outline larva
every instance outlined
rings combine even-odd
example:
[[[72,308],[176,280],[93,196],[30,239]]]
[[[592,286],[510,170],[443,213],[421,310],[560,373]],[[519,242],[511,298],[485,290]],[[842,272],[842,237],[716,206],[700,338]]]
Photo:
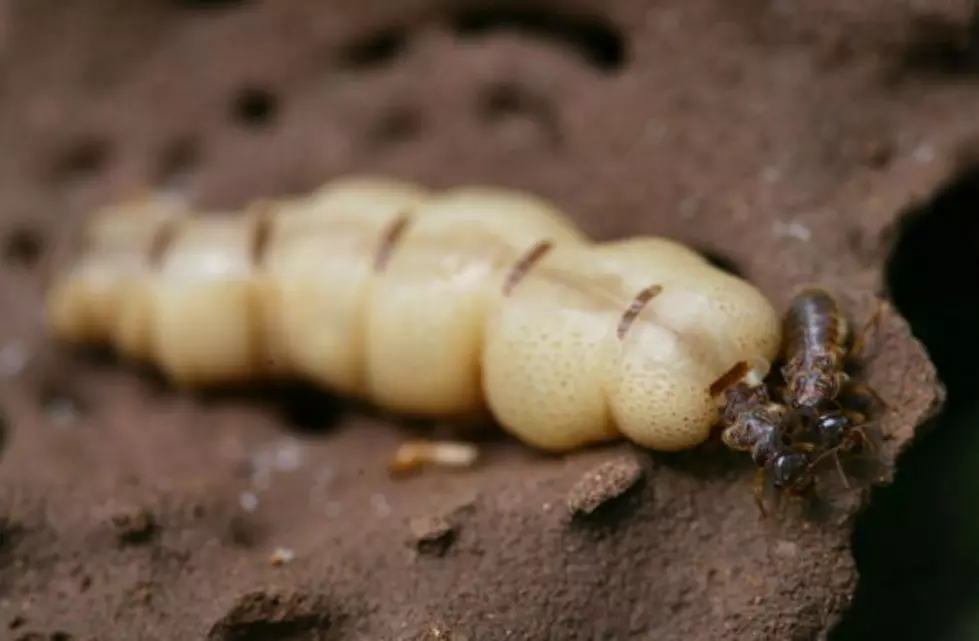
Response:
[[[714,383],[740,361],[770,365],[781,341],[781,320],[771,304],[756,287],[711,265],[695,251],[666,238],[648,237],[596,244],[554,207],[531,195],[504,189],[460,187],[437,194],[401,181],[366,177],[337,181],[301,198],[256,203],[239,216],[196,215],[178,204],[153,198],[107,208],[89,225],[86,249],[48,294],[46,316],[52,334],[68,341],[111,342],[126,357],[155,363],[178,385],[201,386],[273,376],[301,376],[339,393],[366,399],[379,407],[415,416],[444,417],[489,411],[504,429],[534,447],[560,452],[622,436],[651,449],[669,451],[693,447],[704,441],[719,418]]]

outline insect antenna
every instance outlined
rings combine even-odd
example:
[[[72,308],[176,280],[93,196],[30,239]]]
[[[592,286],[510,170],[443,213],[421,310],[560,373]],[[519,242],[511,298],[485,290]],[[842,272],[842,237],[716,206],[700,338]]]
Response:
[[[837,470],[840,476],[842,483],[847,490],[850,490],[852,486],[850,485],[839,455],[839,451],[842,446],[837,446],[827,450],[815,458],[809,465],[809,469],[814,469],[821,461],[827,457],[832,456]]]

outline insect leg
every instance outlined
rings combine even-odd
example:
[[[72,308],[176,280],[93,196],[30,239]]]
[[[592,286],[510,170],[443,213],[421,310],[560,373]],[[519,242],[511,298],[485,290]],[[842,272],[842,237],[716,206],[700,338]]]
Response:
[[[851,380],[847,380],[840,394],[846,397],[850,400],[859,402],[863,406],[867,406],[876,405],[880,411],[886,411],[890,407],[877,392],[868,385]]]
[[[867,336],[878,329],[883,310],[887,305],[883,299],[878,298],[874,306],[874,310],[865,322],[859,333],[855,337],[847,353],[847,360],[855,360],[862,357],[868,341]]]
[[[863,414],[853,411],[846,411],[845,414],[850,420],[852,425],[850,434],[847,435],[844,442],[848,448],[857,445],[868,450],[872,455],[876,455],[876,447],[864,428],[869,424],[867,419]]]
[[[761,519],[766,519],[769,515],[764,503],[764,494],[766,475],[766,470],[763,468],[759,468],[756,472],[754,482],[753,492],[755,502],[760,512]]]
[[[828,456],[832,456],[843,485],[848,491],[851,487],[839,456],[839,451],[843,446],[837,446],[827,450],[815,458],[810,464],[810,469],[812,469],[821,461]],[[817,448],[811,444],[799,444],[806,445],[811,447],[810,451],[815,451]]]

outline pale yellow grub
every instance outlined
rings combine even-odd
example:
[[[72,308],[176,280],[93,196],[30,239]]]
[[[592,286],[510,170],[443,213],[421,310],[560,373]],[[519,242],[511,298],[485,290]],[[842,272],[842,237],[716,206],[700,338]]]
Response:
[[[183,385],[209,385],[252,378],[261,372],[262,338],[259,309],[252,277],[251,250],[251,226],[232,216],[212,214],[184,222],[164,256],[151,289],[151,313],[138,316],[152,319],[155,356],[162,369],[174,380]]]
[[[432,417],[466,415],[489,409],[502,427],[526,443],[545,450],[564,451],[623,436],[653,450],[680,450],[701,444],[719,417],[709,386],[742,359],[767,372],[780,342],[780,319],[769,302],[754,286],[713,266],[692,249],[668,239],[645,237],[595,245],[555,207],[532,195],[505,189],[469,186],[434,194],[408,183],[372,176],[332,182],[309,196],[254,204],[244,216],[184,216],[180,207],[143,203],[144,217],[102,216],[94,226],[89,250],[48,296],[48,319],[53,334],[69,340],[111,342],[124,354],[157,363],[175,382],[192,386],[271,376],[299,375],[335,392],[362,397],[385,409]],[[158,264],[148,263],[150,253],[168,220],[177,220]],[[511,270],[518,276],[512,291],[503,292]],[[652,294],[641,307],[636,296],[649,287]],[[517,270],[529,254],[538,258]]]
[[[615,350],[615,327],[628,301],[620,305],[614,295],[620,280],[613,275],[597,273],[589,269],[594,260],[587,246],[557,248],[532,267],[490,318],[485,335],[483,361],[483,386],[490,408],[504,429],[535,447],[555,451],[571,449],[618,436],[603,388]],[[609,300],[603,296],[607,291],[613,295]]]
[[[451,191],[422,207],[372,289],[367,322],[366,356],[370,399],[384,407],[409,414],[429,416],[474,414],[485,407],[481,387],[482,337],[486,310],[501,290],[506,271],[541,238],[558,244],[587,242],[583,234],[550,206],[537,199],[507,190],[472,187]]]
[[[272,207],[270,212],[274,221],[261,284],[268,331],[269,357],[281,366],[339,393],[361,397],[365,395],[365,334],[368,323],[367,305],[377,277],[374,267],[374,260],[386,234],[401,215],[412,219],[429,197],[428,192],[416,186],[391,180],[360,178],[330,184],[305,199]]]

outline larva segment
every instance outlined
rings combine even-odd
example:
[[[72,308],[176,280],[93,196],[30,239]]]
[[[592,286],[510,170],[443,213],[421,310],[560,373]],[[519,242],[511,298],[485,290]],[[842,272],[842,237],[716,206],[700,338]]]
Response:
[[[623,292],[620,279],[611,274],[596,272],[589,247],[573,246],[557,247],[542,258],[488,319],[483,347],[483,388],[489,407],[503,428],[531,446],[550,451],[564,451],[618,437],[603,388],[615,353],[615,328],[632,295]]]
[[[375,285],[377,255],[382,252],[395,253],[398,247],[391,244],[391,228],[402,220],[409,220],[430,197],[427,191],[411,184],[381,179],[361,178],[331,183],[308,198],[284,204],[276,212],[276,240],[267,253],[262,287],[270,352],[282,367],[339,393],[360,397],[367,396],[365,369],[367,313],[371,292]]]
[[[507,190],[469,187],[450,191],[422,206],[372,290],[367,321],[367,373],[370,398],[381,406],[408,414],[428,416],[475,414],[485,409],[481,385],[483,328],[487,312],[499,301],[507,271],[532,247],[544,238],[554,244],[586,242],[585,235],[562,218],[559,212],[535,198]]]
[[[147,346],[164,372],[179,385],[204,386],[254,378],[263,372],[262,359],[263,332],[258,293],[254,285],[253,252],[254,221],[227,215],[212,214],[184,221],[163,258],[145,300],[146,310],[132,309],[135,318],[150,325],[151,344]]]
[[[722,272],[700,258],[659,239],[637,239],[628,243],[564,249],[547,256],[504,304],[486,334],[484,383],[489,405],[503,426],[524,441],[543,449],[567,450],[622,434],[637,443],[659,451],[691,448],[706,439],[719,416],[710,388],[737,360],[772,359],[779,341],[779,322],[774,309],[753,287]],[[632,313],[638,293],[646,292],[650,282],[663,288]],[[618,330],[625,318],[630,324],[620,341]]]
[[[116,337],[116,328],[132,284],[147,275],[154,246],[158,246],[161,230],[190,214],[182,202],[166,198],[142,198],[102,209],[89,221],[83,237],[82,256],[54,285],[47,297],[44,313],[46,325],[57,335],[71,343],[108,343]]]

